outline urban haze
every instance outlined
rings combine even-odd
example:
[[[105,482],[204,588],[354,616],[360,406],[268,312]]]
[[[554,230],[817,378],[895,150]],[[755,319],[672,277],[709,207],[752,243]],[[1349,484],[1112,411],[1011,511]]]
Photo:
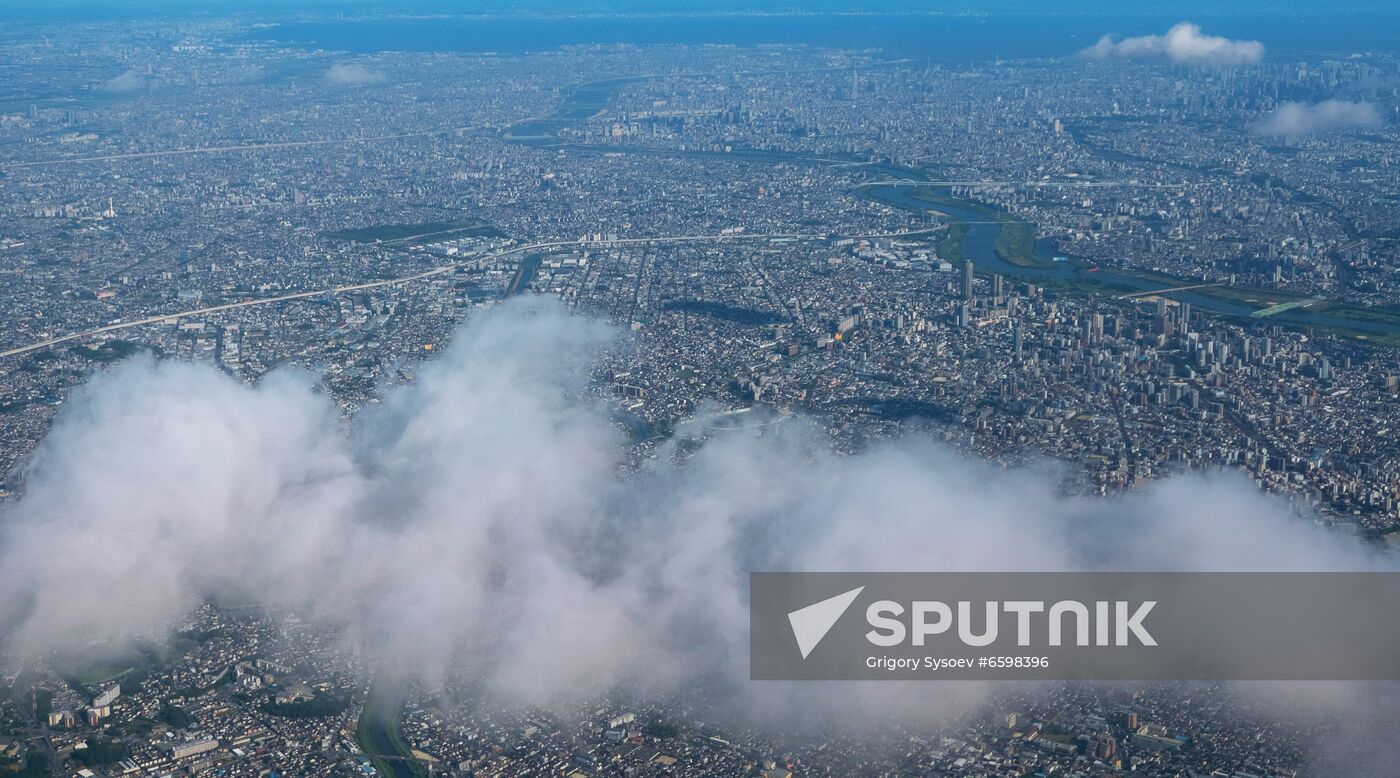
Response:
[[[756,572],[1395,571],[1400,514],[1400,12],[1383,2],[1332,10],[1305,3],[741,2],[359,0],[355,2],[0,1],[0,776],[1037,776],[1221,778],[1400,775],[1400,689],[1392,682],[749,681],[749,575]]]

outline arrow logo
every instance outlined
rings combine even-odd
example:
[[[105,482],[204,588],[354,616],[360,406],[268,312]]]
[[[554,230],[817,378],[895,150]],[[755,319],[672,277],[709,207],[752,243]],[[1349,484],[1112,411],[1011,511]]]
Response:
[[[864,589],[862,586],[788,613],[788,618],[803,659],[805,660]]]

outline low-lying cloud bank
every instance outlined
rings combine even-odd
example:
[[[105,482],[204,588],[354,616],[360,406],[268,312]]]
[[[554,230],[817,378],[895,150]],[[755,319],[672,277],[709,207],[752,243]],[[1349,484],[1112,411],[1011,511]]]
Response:
[[[383,73],[370,69],[363,65],[355,63],[337,63],[330,66],[324,74],[325,80],[331,84],[347,86],[360,86],[384,83],[388,79]]]
[[[645,695],[698,684],[728,689],[747,714],[835,718],[944,715],[981,699],[989,684],[755,684],[747,682],[747,573],[756,570],[1284,570],[1369,569],[1386,563],[1354,543],[1293,517],[1284,502],[1260,495],[1246,478],[1228,475],[1173,478],[1113,501],[1063,496],[1055,471],[1006,471],[916,436],[851,456],[834,453],[821,429],[799,420],[714,432],[698,445],[700,422],[681,425],[671,445],[641,471],[618,475],[626,438],[583,390],[594,359],[618,336],[612,328],[543,299],[521,299],[476,316],[442,355],[347,426],[307,374],[276,372],[252,389],[208,367],[136,358],[94,379],[65,409],[31,465],[25,494],[0,520],[0,638],[12,651],[40,652],[159,633],[213,593],[237,593],[342,629],[386,665],[431,684],[468,667],[503,701],[552,704],[622,686]]]
[[[1331,99],[1316,103],[1288,102],[1282,104],[1270,115],[1255,125],[1255,131],[1260,134],[1274,136],[1300,136],[1336,130],[1373,128],[1381,126],[1382,120],[1375,106],[1368,102]]]
[[[102,83],[102,89],[111,92],[128,92],[140,90],[146,87],[147,81],[138,70],[132,68]]]
[[[1256,40],[1234,40],[1219,36],[1202,34],[1200,26],[1186,21],[1175,25],[1164,35],[1150,35],[1118,39],[1112,34],[1102,36],[1095,44],[1080,51],[1080,58],[1096,60],[1132,59],[1163,60],[1179,64],[1220,66],[1253,64],[1262,60],[1265,45]]]

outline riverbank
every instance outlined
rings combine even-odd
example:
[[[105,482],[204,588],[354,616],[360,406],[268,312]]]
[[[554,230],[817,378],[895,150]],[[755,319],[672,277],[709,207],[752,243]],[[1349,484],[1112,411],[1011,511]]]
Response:
[[[402,699],[385,694],[379,685],[372,683],[356,725],[356,740],[363,752],[380,775],[389,778],[426,778],[427,770],[413,756],[412,751],[402,737]]]
[[[1239,286],[1202,286],[1205,281],[1127,268],[1109,268],[1068,256],[1061,261],[1053,239],[1036,238],[1037,226],[986,203],[952,195],[950,186],[936,184],[928,165],[923,167],[814,156],[773,150],[737,149],[730,151],[686,150],[560,143],[554,133],[559,129],[603,111],[617,87],[646,78],[632,77],[584,83],[570,90],[553,116],[521,122],[502,133],[507,140],[534,145],[544,145],[574,152],[727,159],[762,164],[805,164],[826,167],[839,165],[866,172],[870,178],[855,185],[856,195],[897,209],[942,218],[950,227],[937,243],[938,256],[954,264],[970,259],[979,275],[998,274],[1061,294],[1123,295],[1162,290],[1161,296],[1196,307],[1203,312],[1239,319],[1252,319],[1255,312],[1307,296]],[[1362,306],[1337,300],[1324,300],[1279,311],[1267,319],[1274,324],[1336,335],[1373,344],[1400,347],[1400,306]]]

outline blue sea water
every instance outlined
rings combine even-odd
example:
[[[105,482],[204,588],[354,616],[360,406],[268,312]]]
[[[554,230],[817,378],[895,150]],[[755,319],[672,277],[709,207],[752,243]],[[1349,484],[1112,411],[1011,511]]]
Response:
[[[0,0],[0,34],[34,24],[105,21],[140,24],[163,19],[231,18],[253,29],[248,38],[353,53],[397,51],[527,52],[572,45],[649,44],[801,44],[837,48],[878,48],[891,55],[946,62],[1067,56],[1109,32],[1124,36],[1162,33],[1177,21],[1195,21],[1209,34],[1263,41],[1273,59],[1400,50],[1400,4],[1390,0],[1349,0],[1345,4],[1309,0],[1079,0],[618,0]],[[886,12],[858,14],[864,8]],[[777,10],[767,15],[753,9]]]

